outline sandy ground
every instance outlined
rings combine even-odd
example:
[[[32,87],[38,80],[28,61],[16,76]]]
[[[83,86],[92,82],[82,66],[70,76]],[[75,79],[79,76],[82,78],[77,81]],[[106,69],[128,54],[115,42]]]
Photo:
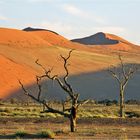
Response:
[[[78,120],[77,127],[77,131],[74,133],[69,132],[69,122],[68,120],[63,118],[55,119],[50,119],[44,118],[40,119],[34,118],[1,118],[0,127],[0,139],[5,138],[12,138],[11,135],[12,134],[19,130],[27,132],[30,135],[23,137],[26,138],[37,138],[35,134],[44,129],[49,129],[56,133],[55,139],[83,139],[81,140],[88,139],[116,139],[120,140],[133,139],[140,139],[140,119],[110,119],[90,118],[82,119]],[[10,135],[8,136],[5,135]]]

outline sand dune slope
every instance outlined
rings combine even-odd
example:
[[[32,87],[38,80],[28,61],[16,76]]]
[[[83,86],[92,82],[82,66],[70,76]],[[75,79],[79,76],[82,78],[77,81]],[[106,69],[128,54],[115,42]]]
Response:
[[[100,33],[97,33],[93,35],[86,37],[77,39],[73,39],[72,42],[76,42],[81,44],[88,45],[90,47],[103,47],[107,48],[111,50],[122,51],[133,51],[139,49],[136,47],[140,47],[136,45],[135,45],[124,39],[118,36],[112,34],[99,32]]]
[[[140,58],[138,46],[132,44],[120,38],[110,34],[106,34],[105,38],[111,40],[117,40],[118,43],[106,45],[85,45],[73,42],[54,32],[46,30],[30,31],[23,31],[14,29],[0,28],[0,72],[1,76],[0,81],[0,98],[5,98],[9,96],[20,89],[19,82],[18,84],[18,79],[22,80],[26,86],[29,85],[34,85],[35,81],[35,76],[42,74],[42,69],[35,64],[36,59],[47,68],[53,68],[53,74],[63,75],[64,74],[63,62],[61,58],[60,59],[60,54],[66,56],[71,48],[75,49],[70,60],[70,64],[69,68],[71,76],[78,75],[82,75],[86,73],[92,73],[96,72],[101,71],[108,68],[108,66],[112,64],[117,65],[118,59],[115,53],[121,50],[121,53],[123,53],[126,61],[128,62],[139,63]],[[113,54],[110,50],[114,50]],[[77,81],[78,84],[81,81]],[[136,50],[135,52],[131,50]]]
[[[37,36],[33,35],[30,34],[30,35],[26,32],[19,30],[14,29],[0,28],[0,44],[3,45],[11,46],[24,47],[31,47],[46,46],[50,46],[51,44]]]
[[[18,87],[19,89],[18,80],[19,79],[23,80],[26,84],[28,84],[32,82],[33,82],[35,73],[36,72],[32,70],[28,67],[24,65],[20,65],[7,58],[6,58],[1,55],[0,56],[0,75],[1,73],[0,84],[1,88],[0,89],[0,98],[3,98],[8,96],[10,92],[11,92],[17,89]]]

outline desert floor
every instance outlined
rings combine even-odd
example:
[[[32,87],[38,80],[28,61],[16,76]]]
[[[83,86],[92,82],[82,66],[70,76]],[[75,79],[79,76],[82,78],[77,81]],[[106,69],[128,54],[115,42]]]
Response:
[[[42,106],[38,105],[33,106],[5,105],[1,105],[0,110],[1,115],[0,118],[0,139],[23,139],[21,138],[28,139],[46,139],[42,133],[40,132],[44,131],[48,131],[49,130],[52,136],[52,138],[57,139],[83,139],[81,140],[88,139],[116,139],[120,140],[133,139],[140,139],[140,118],[138,115],[131,118],[127,116],[125,119],[121,119],[116,115],[111,117],[109,110],[113,113],[113,109],[114,110],[118,109],[118,106],[114,106],[94,105],[92,107],[90,103],[90,107],[89,109],[89,105],[87,105],[80,109],[79,114],[78,112],[77,128],[76,132],[72,133],[70,131],[69,124],[69,120],[60,116],[52,114],[43,114],[38,111],[42,111]],[[136,112],[139,114],[139,105],[127,105],[126,108],[127,111]],[[80,117],[82,112],[83,116],[84,117]],[[108,117],[105,113],[105,112],[108,113]],[[107,116],[106,117],[102,115],[104,114]]]

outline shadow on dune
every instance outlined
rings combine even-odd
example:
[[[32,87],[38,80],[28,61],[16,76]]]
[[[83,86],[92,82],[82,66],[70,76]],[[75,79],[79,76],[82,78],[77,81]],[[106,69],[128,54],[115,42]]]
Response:
[[[105,34],[101,32],[100,32],[95,34],[84,38],[76,39],[71,40],[72,42],[76,42],[86,45],[110,45],[117,44],[120,42],[117,40],[107,38]]]
[[[59,34],[55,32],[50,30],[37,28],[27,27],[28,28],[24,28],[23,31],[31,32],[36,31],[47,31],[53,33],[57,35],[59,35]]]
[[[98,100],[107,99],[116,99],[118,100],[119,95],[119,91],[118,84],[110,75],[106,70],[104,70],[102,71],[82,74],[70,76],[68,80],[72,85],[75,91],[75,92],[80,93],[80,98],[85,99],[94,99]],[[49,80],[47,80],[42,82],[42,98],[46,98],[47,100],[52,99],[61,99],[65,98],[67,94],[64,94],[64,91],[60,88],[56,82],[53,82]],[[125,99],[127,100],[130,99],[140,99],[140,72],[137,72],[134,76],[129,82],[126,89]],[[28,97],[24,95],[22,90],[21,88],[9,94],[12,95],[7,98],[18,98],[19,100],[23,100]],[[37,90],[36,84],[33,84],[31,85],[26,86],[27,90],[33,94],[36,94]]]

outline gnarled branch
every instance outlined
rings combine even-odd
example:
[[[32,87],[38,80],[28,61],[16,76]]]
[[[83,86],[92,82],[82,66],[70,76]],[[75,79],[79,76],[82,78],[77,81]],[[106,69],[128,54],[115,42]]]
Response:
[[[79,101],[78,106],[77,104],[77,109],[80,105],[81,106],[89,102],[90,100],[88,98],[87,100]]]
[[[39,103],[43,104],[43,105],[48,109],[43,112],[57,113],[64,116],[69,118],[71,116],[69,114],[62,111],[60,111],[49,106],[49,103],[45,103],[47,102],[45,100],[41,100],[40,98],[41,94],[41,86],[42,85],[38,84],[38,79],[40,78],[35,79],[37,80],[37,85],[39,89],[38,94],[38,96],[36,97],[28,92],[25,88],[21,81],[19,79],[19,84],[20,84],[22,89],[23,89],[25,95],[29,96],[30,97],[34,100],[38,102]]]
[[[57,82],[63,90],[67,93],[68,93],[71,98],[74,98],[74,94],[72,93],[74,93],[72,87],[68,82],[67,79],[69,75],[68,66],[68,64],[69,66],[68,61],[71,56],[71,52],[72,54],[73,50],[74,49],[70,50],[68,56],[65,58],[64,56],[60,55],[64,62],[64,68],[66,72],[66,74],[63,78],[64,82],[64,84],[59,77],[57,76],[59,75],[55,75],[51,76],[52,71],[53,69],[46,70],[46,69],[43,65],[38,62],[39,60],[38,59],[34,62],[38,65],[44,70],[45,74],[45,75],[40,76],[40,78],[45,78],[46,77],[51,80],[56,80]]]
[[[65,58],[64,56],[60,55],[64,62],[64,68],[66,72],[66,74],[63,79],[66,85],[69,89],[69,90],[72,94],[73,91],[72,86],[68,83],[67,79],[69,74],[68,67],[69,64],[68,63],[69,58],[70,59],[72,51],[73,53],[73,48],[71,51],[70,49],[68,56]]]

